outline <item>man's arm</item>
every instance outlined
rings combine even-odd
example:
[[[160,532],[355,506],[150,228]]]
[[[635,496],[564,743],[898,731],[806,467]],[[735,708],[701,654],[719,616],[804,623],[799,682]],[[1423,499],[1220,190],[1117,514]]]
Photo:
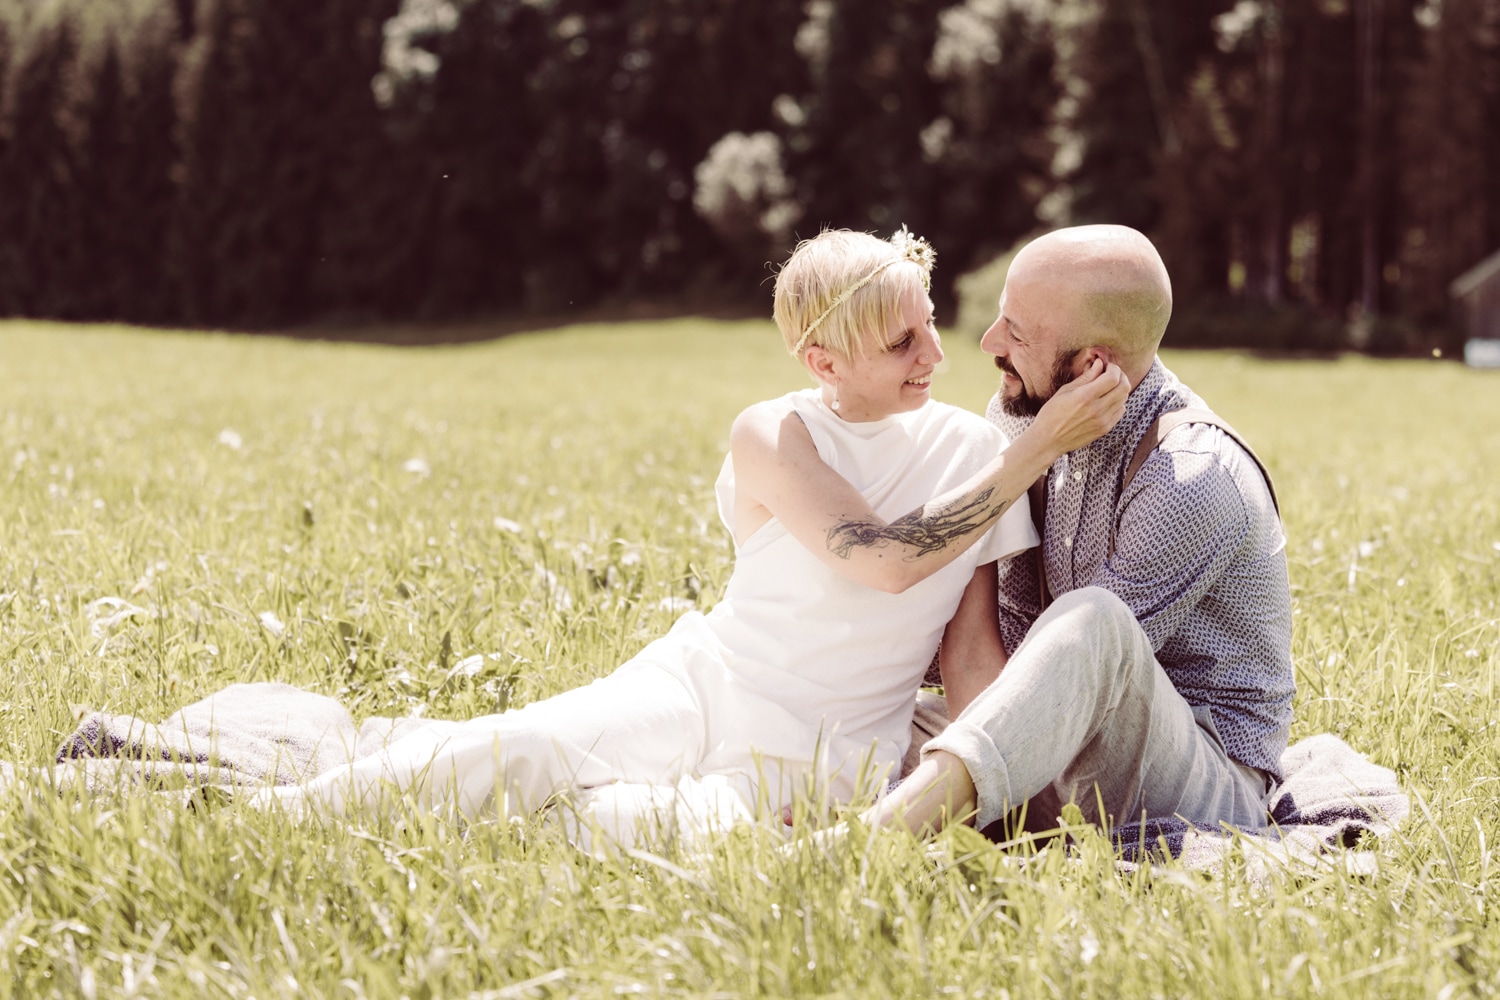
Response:
[[[891,522],[878,516],[863,496],[823,462],[805,425],[795,413],[766,402],[747,409],[736,421],[730,436],[737,492],[736,517],[753,523],[734,527],[741,540],[771,516],[780,521],[794,537],[832,569],[849,580],[896,594],[934,574],[967,550],[1058,456],[1093,440],[1117,423],[1130,388],[1117,367],[1095,367],[1057,392],[1030,427],[969,481]]]
[[[1036,550],[1030,550],[996,564],[997,575],[998,621],[1001,642],[1006,650],[1017,649],[1041,613],[1040,590]]]
[[[955,717],[998,677],[1007,657],[998,628],[996,601],[996,562],[978,566],[945,632],[939,654],[939,664],[950,718]],[[977,801],[973,781],[961,759],[939,750],[930,756],[864,816],[873,827],[900,824],[915,835],[925,836],[936,832],[951,820],[971,816]]]
[[[949,718],[954,718],[997,678],[1007,659],[1006,651],[1001,639],[997,614],[997,564],[992,562],[977,568],[967,587],[953,618],[946,627],[939,653],[939,668],[947,704]],[[1028,552],[1015,557],[1022,560],[1031,558]]]

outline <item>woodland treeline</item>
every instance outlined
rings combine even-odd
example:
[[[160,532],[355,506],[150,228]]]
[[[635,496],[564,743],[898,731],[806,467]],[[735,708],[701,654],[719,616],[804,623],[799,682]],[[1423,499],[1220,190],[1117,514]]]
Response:
[[[1447,342],[1449,282],[1500,246],[1500,0],[502,0],[0,0],[0,315],[257,328],[326,322],[540,314],[639,301],[763,309],[769,297],[768,263],[826,224],[887,232],[904,223],[939,247],[939,302],[952,302],[953,280],[1040,229],[1071,222],[1116,221],[1146,230],[1164,251],[1178,291],[1178,341],[1412,351]]]

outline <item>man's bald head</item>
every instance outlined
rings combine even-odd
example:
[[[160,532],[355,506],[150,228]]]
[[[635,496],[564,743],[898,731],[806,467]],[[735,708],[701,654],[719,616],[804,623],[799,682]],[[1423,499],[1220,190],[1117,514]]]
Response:
[[[1064,347],[1072,349],[1095,346],[1112,348],[1127,371],[1148,368],[1165,332],[1172,310],[1172,292],[1166,268],[1152,243],[1139,231],[1120,225],[1088,225],[1057,230],[1031,241],[1017,253],[1006,280],[1028,283],[1075,306],[1073,329],[1066,331]]]

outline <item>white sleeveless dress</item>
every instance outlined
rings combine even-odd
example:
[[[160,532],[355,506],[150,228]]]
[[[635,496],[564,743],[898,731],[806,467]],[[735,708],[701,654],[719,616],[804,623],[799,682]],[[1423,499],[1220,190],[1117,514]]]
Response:
[[[737,548],[734,570],[722,601],[706,614],[691,612],[615,672],[587,686],[509,712],[460,722],[433,722],[373,755],[299,785],[262,792],[294,806],[316,803],[333,810],[374,809],[385,792],[413,793],[429,804],[454,807],[466,816],[526,814],[566,794],[577,837],[588,842],[591,828],[624,843],[644,837],[643,821],[690,832],[780,811],[802,793],[838,805],[864,789],[881,788],[905,751],[915,691],[976,567],[1037,544],[1024,495],[989,532],[953,563],[900,595],[887,594],[846,580],[821,563],[773,518]],[[970,478],[1003,449],[1000,431],[977,415],[940,403],[868,423],[846,423],[824,405],[815,389],[786,396],[806,425],[823,460],[860,492],[883,519],[895,519]],[[733,462],[727,457],[717,485],[720,514],[728,524],[734,496]]]

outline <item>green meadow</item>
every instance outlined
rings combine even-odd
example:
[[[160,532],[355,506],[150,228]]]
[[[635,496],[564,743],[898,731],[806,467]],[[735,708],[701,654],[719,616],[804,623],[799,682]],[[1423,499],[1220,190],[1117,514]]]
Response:
[[[1375,862],[1359,876],[1335,861],[1252,879],[1242,858],[1211,874],[1174,866],[1124,873],[1099,835],[1002,851],[959,829],[927,845],[890,833],[785,851],[778,833],[744,828],[704,856],[668,844],[611,859],[583,856],[546,823],[459,822],[407,810],[375,823],[321,823],[127,786],[89,796],[26,777],[0,791],[0,997],[308,997],[927,996],[1043,997],[1486,996],[1499,992],[1500,754],[1494,727],[1500,702],[1500,376],[1438,361],[1275,360],[1234,353],[1168,353],[1166,362],[1256,445],[1277,480],[1288,535],[1299,686],[1293,739],[1330,730],[1400,775],[1414,808],[1398,832],[1355,849]],[[49,764],[80,710],[101,709],[154,720],[235,680],[283,680],[343,699],[357,714],[463,717],[536,700],[611,670],[690,607],[710,607],[727,581],[733,551],[712,502],[730,421],[745,404],[806,385],[769,323],[682,321],[574,327],[467,346],[416,349],[104,327],[0,323],[0,754],[24,774]],[[937,398],[982,410],[996,376],[972,339],[951,336]]]

